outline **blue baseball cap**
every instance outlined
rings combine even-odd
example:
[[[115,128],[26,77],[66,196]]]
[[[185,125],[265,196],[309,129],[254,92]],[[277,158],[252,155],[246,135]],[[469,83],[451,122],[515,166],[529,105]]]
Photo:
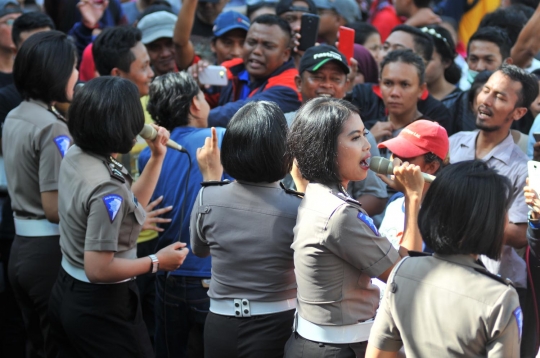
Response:
[[[214,23],[213,32],[215,37],[219,37],[232,30],[237,29],[241,29],[247,32],[250,26],[250,22],[247,17],[237,12],[233,11],[229,11],[225,12],[222,12],[216,19]]]

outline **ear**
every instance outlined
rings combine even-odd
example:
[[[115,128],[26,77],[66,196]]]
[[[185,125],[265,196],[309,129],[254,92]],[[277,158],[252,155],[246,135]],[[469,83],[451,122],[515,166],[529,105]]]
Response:
[[[283,63],[287,62],[291,56],[291,48],[289,44],[284,51],[283,55]]]
[[[123,77],[122,74],[124,72],[119,69],[115,67],[115,68],[112,69],[110,75],[116,77]]]
[[[434,161],[430,163],[426,163],[424,168],[424,172],[432,175],[436,173],[439,169],[441,165],[441,163],[440,162],[435,160],[436,161]]]
[[[193,113],[197,113],[200,111],[201,107],[201,105],[198,98],[198,95],[194,96],[191,102],[190,108],[190,112]]]
[[[520,119],[527,113],[528,109],[525,107],[517,107],[519,108],[515,108],[512,114],[512,119],[515,121]]]
[[[216,39],[213,39],[210,43],[210,47],[212,52],[215,53],[216,53],[216,50],[215,45]]]
[[[503,62],[507,64],[513,64],[513,59],[511,57],[507,57],[509,58],[506,58]]]
[[[420,92],[418,96],[418,99],[422,99],[421,98],[424,92],[427,88],[427,84],[425,82],[419,86]]]
[[[297,92],[301,92],[302,79],[300,75],[296,75],[294,81],[295,79],[295,84],[297,88]]]

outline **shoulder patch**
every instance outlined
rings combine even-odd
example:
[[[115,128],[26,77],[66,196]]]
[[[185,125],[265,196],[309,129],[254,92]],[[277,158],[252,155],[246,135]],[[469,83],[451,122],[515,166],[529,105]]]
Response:
[[[201,186],[205,187],[212,186],[219,186],[226,185],[231,183],[231,181],[227,179],[228,180],[220,181],[205,181],[201,182]]]
[[[373,231],[375,235],[380,236],[380,235],[377,228],[374,224],[372,219],[367,215],[362,212],[359,212],[357,217],[363,222]]]
[[[285,186],[282,181],[281,183],[280,181],[280,187],[288,194],[294,195],[298,196],[302,198],[304,197],[305,193],[304,193],[287,188]]]
[[[474,270],[487,276],[495,280],[508,286],[512,286],[513,288],[513,282],[509,279],[502,278],[501,276],[493,274],[486,269],[476,268],[474,268]]]
[[[70,146],[71,142],[70,138],[66,135],[61,135],[54,138],[54,141],[62,157],[63,158],[67,152]]]
[[[115,219],[121,207],[122,201],[123,203],[123,198],[119,195],[113,194],[108,195],[103,197],[103,201],[107,210],[110,220],[111,224]]]
[[[518,327],[519,334],[520,340],[522,336],[523,319],[523,315],[521,307],[518,306],[513,312],[514,316],[515,316]]]
[[[117,168],[114,163],[108,162],[104,160],[103,162],[104,164],[107,168],[111,177],[123,183],[125,183],[126,180],[121,171],[117,169]]]

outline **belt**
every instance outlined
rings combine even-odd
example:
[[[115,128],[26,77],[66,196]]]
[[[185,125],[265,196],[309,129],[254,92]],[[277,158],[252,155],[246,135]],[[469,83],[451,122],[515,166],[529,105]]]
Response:
[[[373,319],[355,324],[338,326],[328,326],[318,325],[304,319],[296,311],[294,327],[296,332],[306,339],[317,342],[324,343],[345,344],[352,343],[363,342],[368,340],[371,328],[373,324]]]
[[[129,278],[121,281],[108,283],[102,283],[90,282],[85,273],[84,269],[79,268],[71,264],[65,257],[66,256],[62,256],[61,266],[66,272],[68,274],[75,279],[84,282],[88,283],[101,284],[114,284],[127,282],[132,280],[135,278]]]
[[[263,315],[276,313],[291,310],[296,308],[296,298],[279,301],[266,302],[256,301],[251,301],[247,299],[214,299],[210,298],[210,311],[216,314],[228,316],[241,317],[247,317],[259,315]]]
[[[15,230],[16,234],[20,236],[30,237],[51,236],[56,236],[60,235],[59,230],[59,225],[50,222],[46,219],[21,219],[14,217]]]

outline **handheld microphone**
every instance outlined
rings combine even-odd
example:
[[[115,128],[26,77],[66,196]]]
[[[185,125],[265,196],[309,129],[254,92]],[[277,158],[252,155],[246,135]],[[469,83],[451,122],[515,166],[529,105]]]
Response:
[[[144,124],[144,126],[139,135],[143,138],[147,140],[153,140],[157,137],[157,132],[155,128],[148,124]],[[167,147],[177,150],[181,152],[187,153],[187,151],[184,147],[170,139],[169,139],[166,144]]]
[[[370,169],[375,172],[379,174],[388,175],[393,175],[393,165],[392,161],[382,157],[372,157],[370,164]],[[426,183],[431,183],[436,177],[432,175],[424,173],[421,173]]]

